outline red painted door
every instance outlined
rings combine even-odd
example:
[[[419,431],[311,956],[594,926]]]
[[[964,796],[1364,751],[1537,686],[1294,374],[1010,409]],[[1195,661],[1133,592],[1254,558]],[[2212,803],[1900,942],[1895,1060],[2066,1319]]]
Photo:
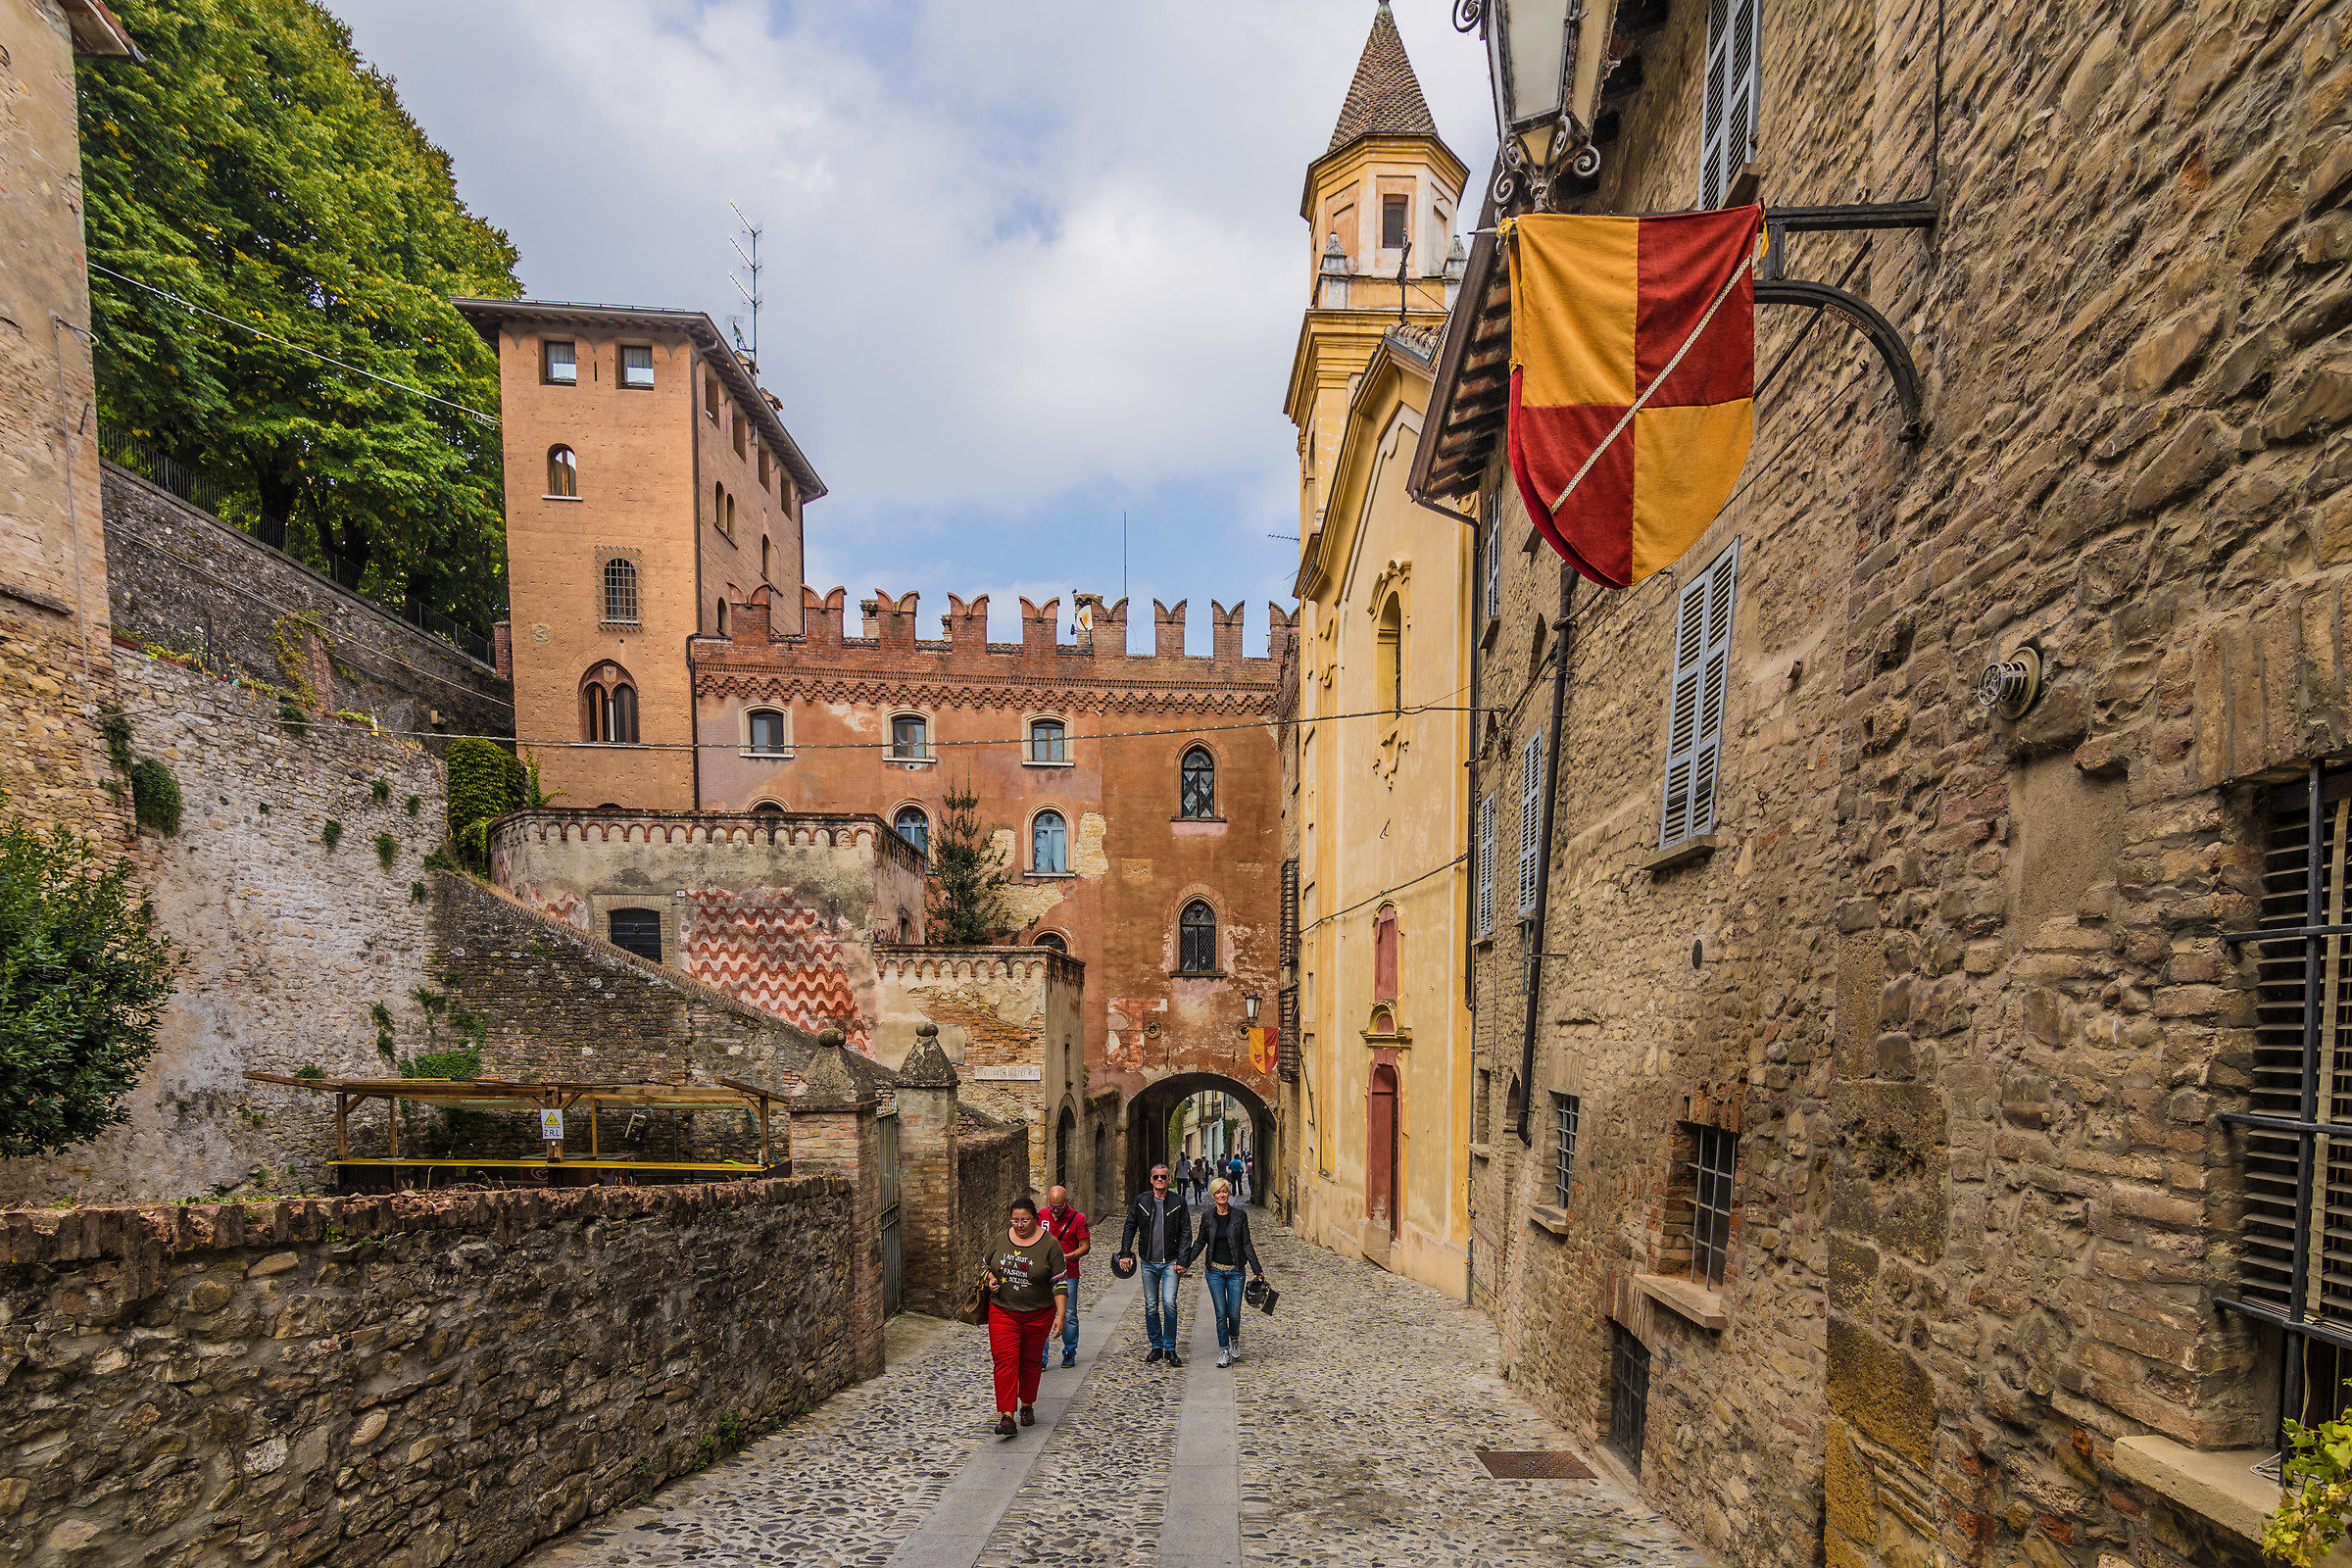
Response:
[[[1394,1068],[1384,1063],[1373,1068],[1367,1103],[1367,1131],[1366,1199],[1368,1218],[1396,1234],[1397,1208],[1397,1079]]]

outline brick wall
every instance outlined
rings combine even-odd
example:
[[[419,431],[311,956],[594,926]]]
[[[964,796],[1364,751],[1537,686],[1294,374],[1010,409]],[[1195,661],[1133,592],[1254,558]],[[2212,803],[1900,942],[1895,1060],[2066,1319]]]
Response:
[[[959,1135],[956,1176],[956,1235],[955,1250],[957,1271],[953,1277],[960,1284],[971,1280],[985,1252],[1006,1229],[1008,1208],[1015,1199],[1026,1196],[1042,1203],[1042,1195],[1033,1189],[1028,1141],[1021,1126],[1007,1126],[971,1118]]]
[[[513,735],[511,684],[488,667],[127,469],[108,463],[103,475],[109,600],[116,636],[198,656],[209,667],[283,687],[290,685],[272,639],[282,623],[309,616],[325,632],[325,646],[300,661],[326,710],[368,712],[396,733]]]
[[[12,1561],[169,1561],[226,1551],[254,1565],[388,1560],[491,1568],[517,1559],[536,1542],[628,1501],[716,1453],[727,1430],[761,1431],[855,1380],[851,1191],[836,1179],[800,1179],[699,1187],[309,1200],[251,1205],[55,1211],[7,1215],[1,1342],[18,1406],[0,1456],[0,1548]]]

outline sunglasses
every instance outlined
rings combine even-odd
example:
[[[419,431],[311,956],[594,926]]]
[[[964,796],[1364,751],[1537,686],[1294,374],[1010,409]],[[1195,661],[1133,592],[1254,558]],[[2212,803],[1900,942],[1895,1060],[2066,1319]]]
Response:
[[[1164,1172],[1154,1172],[1151,1179],[1155,1182],[1165,1181],[1169,1179],[1168,1173]]]

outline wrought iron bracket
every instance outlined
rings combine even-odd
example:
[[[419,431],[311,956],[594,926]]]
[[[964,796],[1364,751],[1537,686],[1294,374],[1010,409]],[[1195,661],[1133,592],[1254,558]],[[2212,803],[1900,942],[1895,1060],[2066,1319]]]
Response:
[[[1838,315],[1866,335],[1879,352],[1893,380],[1904,420],[1897,437],[1912,445],[1925,438],[1922,384],[1914,358],[1893,321],[1866,300],[1837,285],[1783,277],[1788,233],[1934,227],[1939,215],[1934,201],[1766,209],[1767,246],[1753,296],[1758,304],[1793,305]],[[1760,386],[1768,383],[1781,367],[1777,362]]]

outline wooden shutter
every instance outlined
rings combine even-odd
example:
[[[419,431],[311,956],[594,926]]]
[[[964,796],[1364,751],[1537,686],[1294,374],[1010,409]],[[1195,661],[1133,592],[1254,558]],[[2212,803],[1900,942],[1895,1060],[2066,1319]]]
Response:
[[[1296,969],[1298,961],[1299,931],[1299,863],[1293,858],[1282,862],[1280,898],[1281,902],[1281,963]]]
[[[1477,854],[1478,859],[1478,881],[1476,898],[1475,926],[1479,937],[1491,936],[1494,928],[1495,871],[1494,867],[1496,804],[1494,795],[1491,791],[1482,801],[1479,813]]]
[[[1737,543],[1685,587],[1678,602],[1659,846],[1665,850],[1713,829],[1736,587]]]
[[[1539,730],[1526,742],[1523,752],[1521,784],[1519,884],[1521,913],[1531,912],[1535,906],[1538,881],[1539,838],[1541,829],[1543,730]]]
[[[1721,206],[1739,170],[1753,159],[1760,103],[1760,0],[1712,0],[1709,7],[1702,148],[1702,206],[1709,209]]]

